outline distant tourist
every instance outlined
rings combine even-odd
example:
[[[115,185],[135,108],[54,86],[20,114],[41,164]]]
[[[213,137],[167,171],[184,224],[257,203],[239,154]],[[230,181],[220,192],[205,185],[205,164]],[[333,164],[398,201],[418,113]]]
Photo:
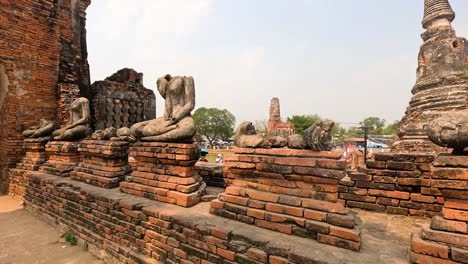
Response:
[[[218,154],[216,159],[216,163],[223,163],[223,159],[221,154]]]
[[[201,151],[201,157],[199,161],[204,162],[208,162],[208,160],[206,158],[207,153],[208,155],[208,151],[204,148],[202,148]]]

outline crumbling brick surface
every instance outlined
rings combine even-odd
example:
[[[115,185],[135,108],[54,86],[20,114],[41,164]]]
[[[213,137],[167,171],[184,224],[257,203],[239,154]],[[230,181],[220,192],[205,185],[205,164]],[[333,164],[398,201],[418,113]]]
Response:
[[[66,178],[35,172],[29,172],[24,175],[28,179],[25,198],[26,209],[42,216],[54,225],[59,224],[63,230],[71,231],[81,239],[87,241],[89,251],[102,259],[107,263],[267,263],[266,259],[271,263],[359,263],[363,259],[370,263],[385,263],[390,258],[404,263],[405,253],[394,255],[402,251],[392,246],[396,243],[388,243],[383,240],[376,243],[367,243],[368,249],[356,252],[318,243],[314,240],[279,233],[223,218],[208,213],[209,203],[201,203],[191,208],[185,208],[121,193],[116,189],[103,189]],[[334,242],[333,236],[344,236],[350,239],[356,239],[345,228],[333,227],[330,232],[331,236],[323,236],[322,239]],[[394,229],[397,233],[402,230]]]
[[[424,216],[431,217],[441,211],[444,199],[438,188],[433,185],[431,179],[431,165],[434,160],[434,155],[430,154],[420,154],[380,153],[375,155],[374,159],[367,161],[366,168],[362,168],[356,171],[348,171],[348,177],[341,181],[339,191],[341,200],[345,203],[347,207],[351,207],[394,214]]]
[[[423,225],[420,231],[413,233],[412,237],[411,256],[412,263],[468,263],[468,163],[465,156],[440,155],[434,163],[434,169],[432,174],[433,182],[440,190],[445,200],[441,213],[433,217],[431,224]],[[460,162],[463,158],[464,162]]]
[[[21,160],[14,169],[9,170],[10,181],[9,190],[9,194],[20,198],[24,197],[25,191],[26,182],[25,173],[28,171],[38,171],[40,167],[43,163],[47,161],[48,157],[45,148],[47,140],[39,141],[35,139],[26,139],[23,144],[25,152],[25,156]]]
[[[197,173],[195,169],[195,164],[198,160],[200,153],[199,148],[194,144],[162,143],[154,142],[143,143],[139,142],[132,145],[129,155],[135,159],[135,165],[134,170],[131,175],[131,180],[119,183],[121,191],[130,194],[155,200],[187,207],[192,206],[199,202],[206,186],[202,179]]]
[[[226,187],[226,183],[227,179],[224,176],[223,170],[224,166],[225,165],[203,162],[199,162],[195,164],[195,169],[197,172],[203,179],[207,186],[220,187]]]
[[[40,166],[39,171],[45,173],[47,173],[63,177],[69,177],[71,172],[81,161],[82,157],[78,151],[80,147],[80,142],[51,141],[50,141],[46,144],[45,149],[48,159],[45,163]]]
[[[78,86],[82,96],[89,96],[89,73],[87,59],[85,31],[85,11],[91,0],[81,0],[77,1],[67,0],[60,1],[48,0],[41,1],[19,0],[0,0],[0,9],[3,13],[0,17],[0,51],[1,85],[8,84],[7,90],[0,86],[1,91],[8,91],[1,106],[0,116],[0,192],[5,192],[8,188],[8,168],[12,168],[22,157],[22,140],[21,132],[26,128],[37,124],[39,117],[60,123],[64,123],[60,118],[66,102],[57,102],[59,83]]]
[[[70,174],[72,179],[85,182],[89,184],[104,188],[117,188],[126,175],[130,174],[131,170],[131,167],[128,162],[129,143],[122,141],[89,140],[88,140],[82,140],[80,143],[80,148],[77,150],[81,153],[82,161]]]
[[[212,201],[210,212],[223,217],[283,233],[314,239],[320,242],[357,251],[360,249],[360,231],[354,217],[338,200],[338,188],[340,179],[344,177],[346,164],[339,153],[325,152],[316,152],[305,150],[279,149],[252,149],[234,148],[234,154],[224,156],[224,171],[228,184],[225,193],[219,195],[217,199]]]
[[[91,107],[92,121],[93,125],[96,130],[102,130],[109,127],[113,127],[117,129],[123,127],[130,127],[134,124],[140,122],[156,118],[156,101],[154,92],[148,89],[143,86],[143,74],[127,68],[119,71],[103,81],[94,82],[91,88],[92,96]]]

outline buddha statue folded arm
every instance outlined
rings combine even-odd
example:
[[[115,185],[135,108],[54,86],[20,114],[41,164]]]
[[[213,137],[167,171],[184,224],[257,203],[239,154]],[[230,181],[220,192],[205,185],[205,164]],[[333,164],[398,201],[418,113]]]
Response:
[[[52,122],[45,119],[40,119],[39,124],[39,126],[34,126],[24,131],[23,132],[23,136],[26,138],[37,138],[46,137],[50,136],[55,129],[55,124]]]
[[[159,78],[157,82],[158,90],[161,95],[165,100],[165,111],[163,117],[158,118],[151,120],[138,123],[132,126],[131,131],[132,135],[144,141],[177,142],[189,140],[195,135],[195,126],[190,112],[195,108],[195,97],[194,82],[192,77],[186,77],[166,75]]]
[[[70,113],[70,120],[69,125],[63,128],[57,130],[52,133],[53,140],[73,141],[85,138],[90,135],[91,131],[89,125],[90,119],[89,100],[83,97],[77,99],[72,103]]]

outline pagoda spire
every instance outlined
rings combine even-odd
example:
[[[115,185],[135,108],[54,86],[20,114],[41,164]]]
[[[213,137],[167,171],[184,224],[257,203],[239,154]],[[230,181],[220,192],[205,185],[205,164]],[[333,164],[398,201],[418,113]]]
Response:
[[[452,8],[448,0],[425,0],[424,13],[424,18],[422,23],[424,28],[427,29],[431,28],[433,25],[450,26],[450,23],[455,19],[455,13]]]

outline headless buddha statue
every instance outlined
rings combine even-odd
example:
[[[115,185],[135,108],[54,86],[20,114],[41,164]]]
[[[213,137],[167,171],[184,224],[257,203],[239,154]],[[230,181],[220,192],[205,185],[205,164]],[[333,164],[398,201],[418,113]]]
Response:
[[[55,124],[52,122],[44,119],[40,119],[39,124],[39,126],[33,126],[23,132],[23,136],[26,138],[37,139],[35,138],[49,137],[55,129]]]
[[[191,116],[191,112],[194,108],[195,104],[195,98],[194,81],[192,77],[172,76],[168,74],[156,80],[159,93],[165,100],[165,111],[162,117],[134,124],[131,128],[131,134],[142,141],[165,142],[184,142],[192,139],[196,132],[194,122]]]
[[[85,138],[89,136],[91,132],[89,125],[90,119],[90,114],[89,103],[88,99],[82,97],[77,99],[71,104],[69,125],[63,128],[57,130],[52,133],[53,140],[62,141],[72,141],[79,140]]]

